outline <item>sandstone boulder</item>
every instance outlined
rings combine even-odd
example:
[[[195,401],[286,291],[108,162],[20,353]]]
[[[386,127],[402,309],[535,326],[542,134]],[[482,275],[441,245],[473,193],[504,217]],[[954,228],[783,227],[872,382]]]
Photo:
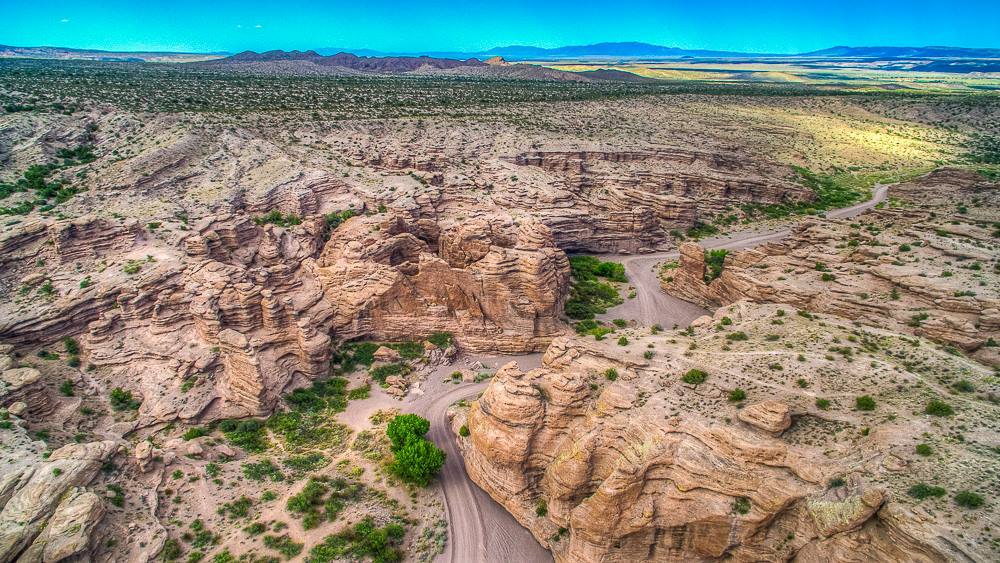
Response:
[[[740,410],[737,416],[741,421],[775,436],[779,435],[791,426],[792,421],[788,405],[779,401],[772,400],[750,405]]]

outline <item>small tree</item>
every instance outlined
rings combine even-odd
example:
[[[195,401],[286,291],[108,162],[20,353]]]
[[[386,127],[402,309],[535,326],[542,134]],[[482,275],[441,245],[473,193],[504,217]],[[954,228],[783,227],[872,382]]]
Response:
[[[428,485],[431,479],[441,468],[445,461],[445,453],[431,442],[421,438],[408,443],[395,452],[395,458],[390,467],[391,471],[405,481],[424,486]]]
[[[415,414],[403,414],[395,417],[390,421],[385,431],[391,442],[391,448],[394,452],[404,447],[411,442],[422,439],[429,429],[429,421]]]

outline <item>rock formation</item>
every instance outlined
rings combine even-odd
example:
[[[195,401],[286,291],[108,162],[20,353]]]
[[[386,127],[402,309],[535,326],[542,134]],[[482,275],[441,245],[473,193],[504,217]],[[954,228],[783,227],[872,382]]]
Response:
[[[51,453],[48,460],[19,471],[4,472],[0,477],[0,561],[37,561],[52,562],[59,561],[89,549],[90,533],[99,522],[104,513],[102,501],[93,493],[82,488],[92,480],[105,461],[119,448],[113,440],[82,444],[69,444]]]
[[[947,471],[912,454],[913,443],[927,438],[928,424],[912,414],[925,397],[905,384],[918,378],[907,372],[899,387],[864,383],[867,364],[824,355],[827,341],[856,331],[849,322],[825,317],[824,329],[804,317],[775,315],[780,306],[757,306],[744,301],[720,310],[690,336],[658,335],[626,330],[628,346],[576,337],[555,340],[546,353],[541,368],[524,373],[511,363],[499,371],[479,399],[453,419],[454,429],[467,424],[468,438],[459,438],[469,476],[507,509],[560,561],[770,561],[799,560],[930,561],[977,560],[990,549],[974,540],[959,540],[953,517],[927,518],[925,509],[904,491],[921,478],[953,489],[986,486],[990,468],[973,475]],[[895,348],[909,346],[903,337],[879,331],[878,374],[893,373]],[[964,421],[981,429],[997,407],[982,399],[962,404]],[[866,392],[886,402],[878,418],[848,410],[854,396]],[[962,445],[947,450],[967,463],[997,464]],[[724,316],[735,321],[722,332],[751,334],[747,345],[721,337],[715,325]],[[692,367],[708,372],[707,382],[689,386],[680,377]],[[738,386],[746,391],[748,406],[726,402],[728,391]],[[952,365],[962,361],[932,349],[927,360]],[[766,331],[788,346],[763,347],[755,343]],[[817,408],[814,397],[830,397],[834,407]],[[990,371],[977,367],[973,376],[979,386]],[[640,355],[642,350],[656,350],[648,360]],[[891,412],[893,423],[878,422]],[[968,537],[983,535],[977,526]]]
[[[996,258],[1000,252],[990,213],[1000,202],[1000,189],[974,173],[945,170],[890,189],[890,197],[908,198],[900,205],[877,210],[852,220],[811,220],[799,224],[785,241],[727,254],[719,278],[706,283],[704,249],[692,242],[680,247],[680,267],[669,272],[664,288],[667,292],[706,307],[719,307],[746,298],[757,302],[788,303],[803,310],[837,315],[869,324],[920,335],[957,348],[985,362],[1000,365],[996,344],[1000,339],[1000,295],[997,282]]]

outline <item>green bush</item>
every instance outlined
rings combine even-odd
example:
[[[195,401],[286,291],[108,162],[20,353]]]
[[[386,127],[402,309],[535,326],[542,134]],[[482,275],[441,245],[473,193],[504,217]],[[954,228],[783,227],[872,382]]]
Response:
[[[724,265],[724,261],[728,253],[726,249],[717,249],[715,250],[706,250],[704,254],[705,265],[704,282],[709,283],[721,276]]]
[[[928,456],[932,455],[933,451],[932,447],[930,445],[921,443],[915,446],[915,452],[919,455],[924,456]]]
[[[830,400],[823,398],[816,398],[815,404],[819,409],[823,410],[827,410],[831,404]]]
[[[629,340],[625,336],[621,336],[616,343],[620,346],[625,346],[629,344]]]
[[[255,419],[239,420],[231,420],[222,421],[219,426],[226,438],[233,444],[249,452],[257,453],[265,451],[270,447],[270,443],[267,438],[263,421]]]
[[[287,559],[292,559],[301,553],[305,544],[294,542],[287,534],[280,536],[266,535],[263,539],[263,544],[270,549],[277,551],[283,555]]]
[[[180,543],[176,539],[170,538],[165,541],[161,553],[162,559],[166,561],[173,561],[178,559],[182,554],[182,548]]]
[[[462,425],[459,430],[459,432],[460,436],[464,437],[468,437],[470,435],[470,431],[467,425]]]
[[[268,478],[272,481],[277,482],[285,481],[285,476],[275,464],[269,459],[264,459],[259,462],[248,462],[243,464],[242,469],[244,476],[249,479],[255,481],[262,481]]]
[[[135,400],[131,391],[126,391],[119,387],[115,387],[110,394],[110,402],[113,409],[117,411],[130,410],[137,410],[140,406],[142,402]]]
[[[871,411],[875,410],[876,406],[876,402],[871,396],[867,395],[863,395],[856,398],[856,409],[863,411]]]
[[[703,383],[707,380],[708,374],[702,370],[696,369],[691,369],[681,377],[683,382],[692,385],[699,385]]]
[[[453,341],[453,335],[448,332],[434,332],[426,339],[429,342],[440,348],[446,348],[450,347]]]
[[[290,213],[286,215],[282,214],[279,210],[273,210],[262,216],[256,217],[254,220],[257,225],[273,224],[282,227],[287,227],[301,224],[302,219],[294,213]]]
[[[543,517],[547,515],[547,502],[543,499],[539,499],[536,504],[535,512],[538,517]]]
[[[739,402],[745,400],[746,396],[745,391],[739,388],[737,388],[730,391],[728,395],[728,400],[731,402]]]
[[[373,368],[369,370],[369,374],[374,380],[384,384],[388,377],[397,375],[399,376],[407,374],[409,372],[409,368],[406,364],[398,363],[391,363],[389,364],[384,364]]]
[[[405,528],[396,522],[392,522],[381,528],[376,527],[371,517],[367,516],[355,526],[337,534],[326,537],[323,542],[313,547],[305,563],[331,563],[342,559],[360,560],[371,558],[374,563],[395,563],[403,559],[403,554],[399,547],[405,534]]]
[[[954,414],[954,410],[949,404],[939,400],[935,399],[928,402],[925,408],[925,413],[934,416],[950,416]]]
[[[912,497],[922,500],[929,498],[935,498],[944,496],[946,494],[946,490],[941,487],[929,485],[925,483],[917,483],[908,489],[907,494]]]
[[[391,450],[396,455],[390,466],[391,471],[405,481],[425,486],[444,464],[445,453],[423,437],[429,429],[429,421],[414,414],[402,414],[393,418],[387,426],[386,433],[391,443]]]
[[[65,380],[60,384],[59,389],[60,393],[65,396],[70,397],[75,396],[74,385],[71,380]]]
[[[737,497],[733,503],[733,511],[738,514],[744,515],[750,512],[751,506],[751,502],[749,498],[745,497]]]
[[[748,340],[748,336],[744,332],[740,331],[736,331],[726,335],[726,339],[732,341],[744,341]]]
[[[967,508],[979,508],[984,504],[985,500],[983,497],[975,493],[968,491],[959,491],[954,497],[954,501],[960,506]]]
[[[618,377],[618,371],[614,368],[608,368],[603,374],[606,379],[610,381],[615,381]]]
[[[205,436],[209,434],[209,430],[205,428],[201,427],[190,427],[182,436],[183,441],[190,441],[190,440]]]

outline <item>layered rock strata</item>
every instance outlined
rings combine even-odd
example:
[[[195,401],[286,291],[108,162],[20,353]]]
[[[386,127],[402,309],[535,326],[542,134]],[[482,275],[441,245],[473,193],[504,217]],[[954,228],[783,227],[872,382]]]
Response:
[[[990,549],[976,539],[989,531],[965,529],[970,539],[958,539],[957,515],[934,519],[904,491],[922,478],[952,489],[985,487],[996,461],[967,446],[940,446],[961,462],[947,472],[913,454],[912,444],[938,435],[927,422],[914,415],[926,397],[908,387],[923,376],[905,371],[899,386],[867,383],[861,363],[824,356],[826,341],[857,331],[850,322],[825,317],[825,328],[802,317],[775,316],[779,306],[758,306],[742,301],[698,322],[692,336],[651,336],[638,330],[625,331],[630,343],[624,346],[577,337],[553,341],[540,368],[524,373],[512,363],[499,370],[482,396],[465,411],[454,412],[453,427],[468,426],[467,438],[458,437],[469,476],[516,517],[560,561],[954,561],[977,561]],[[885,356],[878,354],[876,381],[894,372],[895,347],[908,348],[905,337],[879,332]],[[996,407],[984,399],[961,403],[963,420],[983,433]],[[863,392],[878,398],[880,414],[852,413],[849,406]],[[722,332],[750,334],[750,342],[727,344],[715,327],[723,315],[735,321]],[[693,367],[709,373],[706,383],[686,385],[680,377]],[[925,361],[951,365],[962,360],[931,349]],[[745,390],[747,404],[733,404],[725,398],[735,386]],[[988,369],[974,369],[975,384],[991,388]],[[753,343],[767,332],[782,342],[765,349]],[[816,396],[831,398],[834,407],[816,408]],[[958,468],[985,462],[975,475]]]

